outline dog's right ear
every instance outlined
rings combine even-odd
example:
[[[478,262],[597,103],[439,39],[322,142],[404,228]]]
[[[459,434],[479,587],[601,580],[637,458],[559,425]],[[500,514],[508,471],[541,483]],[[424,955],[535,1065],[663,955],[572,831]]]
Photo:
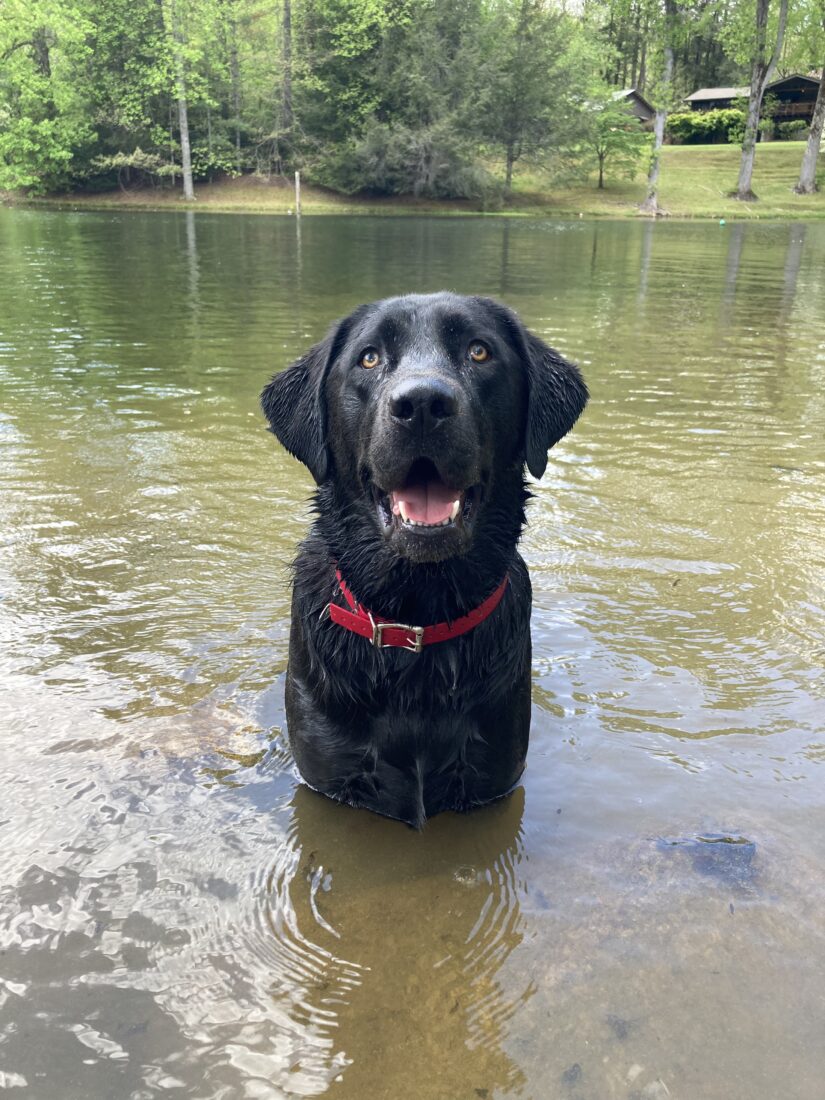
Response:
[[[326,409],[324,395],[324,380],[337,348],[344,325],[343,321],[334,326],[323,341],[317,344],[282,372],[274,376],[261,395],[261,405],[270,425],[270,429],[289,452],[309,468],[317,484],[321,484],[327,476],[329,468],[329,456],[326,438]]]

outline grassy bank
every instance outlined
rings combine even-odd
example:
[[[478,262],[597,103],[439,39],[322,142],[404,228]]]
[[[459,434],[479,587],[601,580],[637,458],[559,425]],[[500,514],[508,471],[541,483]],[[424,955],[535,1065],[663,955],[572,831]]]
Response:
[[[764,143],[758,149],[753,185],[760,202],[743,204],[727,196],[737,180],[740,150],[732,146],[668,146],[663,149],[660,196],[660,205],[671,217],[744,219],[825,218],[825,172],[819,173],[823,190],[812,196],[798,196],[792,190],[798,176],[804,145],[800,142]],[[576,186],[558,186],[538,174],[524,171],[516,178],[513,196],[498,213],[548,216],[637,217],[645,182],[641,175],[632,181],[610,182],[600,192],[592,180]],[[472,201],[440,201],[399,197],[385,198],[346,196],[306,185],[302,189],[302,211],[307,214],[409,214],[448,215],[488,213]],[[255,212],[285,214],[294,212],[294,194],[291,184],[279,179],[268,181],[252,177],[196,185],[196,210],[223,212]],[[78,208],[104,208],[179,209],[186,206],[177,191],[147,189],[91,195],[72,194],[27,201]]]
[[[812,196],[797,195],[792,190],[798,178],[804,147],[802,142],[778,142],[759,145],[752,186],[760,201],[753,203],[742,203],[730,197],[729,192],[735,188],[740,162],[740,148],[723,145],[664,146],[660,180],[660,207],[672,217],[742,219],[825,218],[825,162],[819,176],[821,191]],[[602,193],[590,185],[554,190],[552,194],[542,194],[535,178],[523,176],[518,182],[512,208],[548,212],[581,213],[587,216],[638,216],[638,206],[644,196],[644,178],[640,175],[634,181],[610,182]]]

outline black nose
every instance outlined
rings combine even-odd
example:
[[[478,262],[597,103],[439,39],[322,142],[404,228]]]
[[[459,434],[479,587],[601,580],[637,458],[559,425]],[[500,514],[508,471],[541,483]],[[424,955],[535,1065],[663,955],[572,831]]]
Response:
[[[400,381],[393,389],[389,396],[390,413],[392,417],[410,427],[416,427],[429,432],[446,419],[455,415],[458,410],[458,402],[457,393],[448,381],[430,377],[428,378],[412,378]]]

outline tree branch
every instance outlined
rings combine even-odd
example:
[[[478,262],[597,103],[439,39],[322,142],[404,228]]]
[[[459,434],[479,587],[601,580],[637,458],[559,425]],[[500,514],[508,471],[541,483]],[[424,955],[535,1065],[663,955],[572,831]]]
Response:
[[[25,46],[34,46],[34,40],[22,40],[24,41],[17,42],[8,47],[0,57],[0,61],[5,61],[17,50]]]

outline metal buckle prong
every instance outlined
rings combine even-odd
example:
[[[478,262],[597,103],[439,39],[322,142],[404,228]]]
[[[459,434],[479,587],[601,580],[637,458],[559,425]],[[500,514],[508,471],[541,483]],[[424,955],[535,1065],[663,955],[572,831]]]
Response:
[[[414,636],[414,640],[409,640],[408,643],[398,648],[403,648],[411,652],[420,653],[423,649],[423,643],[424,627],[396,622],[376,622],[370,613],[369,617],[372,628],[372,635],[371,642],[377,648],[387,648],[383,640],[383,630],[388,629],[398,629],[410,632]]]

